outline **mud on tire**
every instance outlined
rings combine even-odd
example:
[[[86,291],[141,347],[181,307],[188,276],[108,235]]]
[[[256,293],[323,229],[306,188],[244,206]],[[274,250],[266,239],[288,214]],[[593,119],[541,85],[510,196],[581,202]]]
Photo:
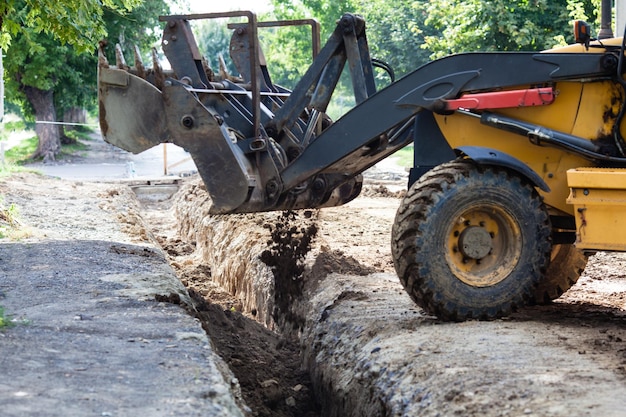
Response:
[[[560,297],[575,284],[585,268],[589,257],[579,249],[570,244],[553,245],[550,258],[550,262],[545,275],[539,282],[537,289],[535,291],[535,302],[538,304],[546,304]]]
[[[518,307],[532,302],[536,288],[548,265],[551,246],[549,217],[540,197],[531,185],[503,168],[479,166],[468,160],[459,160],[441,165],[427,173],[411,187],[398,210],[392,231],[392,254],[395,268],[405,289],[414,301],[428,312],[447,320],[462,320],[471,318],[490,319],[506,315]]]

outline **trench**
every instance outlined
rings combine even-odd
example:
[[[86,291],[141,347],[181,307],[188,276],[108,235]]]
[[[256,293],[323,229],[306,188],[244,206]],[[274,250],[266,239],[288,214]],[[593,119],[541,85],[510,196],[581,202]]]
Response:
[[[207,212],[209,204],[204,187],[198,182],[184,185],[179,192],[178,185],[158,185],[132,187],[142,207],[142,214],[147,227],[163,250],[182,283],[186,286],[195,307],[194,314],[201,322],[216,350],[238,380],[249,416],[302,417],[319,417],[321,412],[308,370],[303,366],[303,353],[294,328],[303,327],[303,321],[289,309],[289,303],[301,295],[301,287],[291,279],[294,269],[303,268],[302,260],[311,247],[306,244],[296,248],[292,243],[301,237],[288,233],[281,235],[283,229],[297,222],[293,213],[289,219],[281,213],[256,215],[210,216]],[[289,275],[287,280],[275,281],[273,276],[278,266],[283,277]],[[280,293],[285,297],[275,297],[274,282],[282,282]],[[306,235],[313,238],[314,232],[312,228]],[[275,242],[270,245],[273,233]]]
[[[620,274],[613,264],[626,265],[620,256],[607,263],[601,256],[589,263],[590,277],[583,277],[580,289],[574,288],[555,305],[530,307],[504,320],[489,322],[441,323],[415,306],[397,280],[387,247],[395,197],[368,185],[350,207],[308,212],[217,216],[208,215],[208,197],[199,180],[186,182],[164,207],[151,203],[142,216],[170,259],[172,265],[196,302],[196,308],[216,349],[238,379],[251,415],[327,417],[479,415],[493,417],[503,415],[540,415],[571,416],[574,410],[586,410],[579,415],[624,415],[626,408],[620,400],[626,383],[626,332],[623,293],[616,290]],[[291,281],[276,280],[276,267],[284,267]],[[617,274],[615,281],[604,273],[592,272],[598,267],[609,268]],[[285,265],[288,258],[299,259],[300,263]],[[315,239],[304,238],[313,232],[317,226]],[[302,280],[294,279],[302,271]],[[280,288],[283,297],[275,297]]]
[[[187,181],[175,195],[166,201],[145,203],[142,216],[195,301],[196,309],[212,342],[238,380],[251,416],[322,416],[326,417],[479,415],[493,417],[503,415],[624,415],[623,395],[626,360],[626,331],[622,292],[607,286],[620,283],[617,272],[615,281],[604,273],[592,272],[591,278],[583,278],[581,292],[574,288],[556,304],[525,309],[507,319],[491,322],[442,323],[417,308],[401,287],[391,265],[387,241],[396,206],[384,188],[363,187],[363,199],[348,207],[309,212],[216,216],[207,214],[210,202],[199,180]],[[607,267],[601,256],[587,268]],[[289,280],[276,279],[274,272],[283,268]],[[611,262],[625,265],[626,261],[618,257]],[[286,259],[300,260],[288,265]]]
[[[318,242],[318,211],[312,210],[226,215],[209,215],[210,200],[200,180],[188,180],[177,190],[170,187],[141,187],[133,189],[141,205],[144,221],[169,259],[171,265],[194,301],[196,313],[217,351],[239,381],[243,397],[253,416],[302,417],[362,415],[384,415],[384,407],[379,400],[366,398],[360,388],[349,392],[331,382],[336,378],[332,369],[319,369],[315,359],[319,352],[310,344],[319,334],[323,334],[326,323],[316,315],[321,306],[313,307],[308,298],[314,295],[326,276],[333,272],[364,276],[377,272],[375,268],[362,265],[355,259]],[[342,302],[362,298],[357,292],[338,290],[332,295]],[[354,405],[358,403],[375,405],[363,414]],[[388,196],[389,192],[384,186],[373,191]],[[349,366],[338,373],[350,374],[353,367]],[[323,314],[328,314],[334,306],[325,306]],[[323,329],[312,330],[311,326]]]

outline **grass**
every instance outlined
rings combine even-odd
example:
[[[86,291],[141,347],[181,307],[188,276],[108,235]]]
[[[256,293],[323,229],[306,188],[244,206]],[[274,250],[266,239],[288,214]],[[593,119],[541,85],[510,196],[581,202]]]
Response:
[[[4,329],[18,325],[23,325],[27,326],[33,324],[29,319],[23,318],[17,319],[5,313],[5,309],[0,305],[0,331],[4,330]]]
[[[23,139],[16,145],[5,151],[4,156],[4,163],[0,162],[0,177],[7,176],[13,173],[17,172],[30,171],[21,166],[30,161],[30,157],[37,150],[38,140],[37,136],[31,136]],[[85,142],[92,140],[93,129],[84,127],[80,127],[74,130],[69,130],[64,132],[71,143],[62,145],[60,153],[57,155],[57,159],[61,159],[87,151],[89,147]],[[28,132],[28,127],[22,120],[17,120],[0,124],[0,140],[7,140],[9,134]]]
[[[17,172],[34,172],[31,170],[29,170],[23,167],[11,162],[7,162],[5,159],[4,165],[0,163],[0,178],[5,177],[7,177]]]
[[[5,152],[5,162],[15,165],[22,165],[28,161],[30,156],[36,151],[38,143],[37,135],[23,140],[17,145],[11,148]],[[67,136],[71,139],[73,139],[72,143],[66,145],[62,145],[61,151],[57,157],[59,159],[78,153],[86,151],[89,147],[82,141],[90,140],[89,132],[80,133],[72,132],[68,132]]]
[[[58,159],[76,154],[87,151],[89,148],[89,146],[83,142],[87,141],[91,141],[91,136],[92,130],[88,130],[84,128],[80,129],[74,130],[64,132],[69,140],[70,138],[71,143],[62,145],[60,154],[58,155]]]
[[[0,125],[0,141],[4,140],[8,140],[10,133],[16,132],[23,131],[27,129],[26,123],[22,120],[14,120],[5,122]]]
[[[17,206],[13,204],[7,206],[3,203],[1,194],[0,196],[0,238],[19,238],[24,233],[21,222],[19,219],[19,210]]]
[[[18,165],[22,164],[28,160],[29,156],[33,154],[37,148],[38,140],[37,136],[34,136],[23,140],[17,145],[11,148],[5,152],[5,162],[9,164]]]
[[[91,141],[93,136],[90,136],[94,133],[94,129],[89,127],[79,126],[72,130],[65,130],[65,135],[77,141]]]
[[[13,323],[10,318],[11,317],[6,316],[5,313],[4,309],[1,305],[0,308],[0,330],[13,325]]]
[[[399,166],[409,167],[413,167],[414,157],[414,148],[413,144],[410,144],[395,153],[390,156],[390,158],[393,158]]]

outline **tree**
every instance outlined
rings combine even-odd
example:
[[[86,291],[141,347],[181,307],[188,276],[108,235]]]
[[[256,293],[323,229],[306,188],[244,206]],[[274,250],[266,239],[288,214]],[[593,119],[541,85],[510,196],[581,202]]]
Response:
[[[431,26],[426,25],[428,0],[402,0],[391,2],[384,0],[357,1],[353,0],[330,1],[326,0],[273,0],[275,16],[280,19],[316,18],[320,23],[322,31],[322,44],[335,28],[337,19],[347,12],[355,13],[364,17],[367,27],[368,43],[372,57],[382,60],[390,64],[397,76],[403,76],[428,61],[430,52],[421,47],[425,37],[439,32]],[[306,47],[309,37],[307,33],[288,32],[281,29],[284,34],[276,35],[271,43],[279,45],[275,54],[266,53],[266,57],[281,80],[286,77],[291,83],[297,80],[310,63],[310,49]]]
[[[96,41],[106,36],[106,30],[103,15],[106,9],[112,10],[122,14],[131,10],[142,3],[142,0],[3,0],[0,4],[0,48],[7,49],[13,37],[32,29],[39,33],[46,33],[62,43],[72,45],[80,52],[87,52],[92,50]]]
[[[267,62],[274,82],[287,87],[292,88],[307,70],[312,61],[311,46],[311,35],[310,28],[304,26],[300,27],[286,27],[269,30],[264,28],[260,33]],[[320,22],[322,47],[335,28],[337,19],[343,14],[354,9],[352,0],[338,0],[334,1],[322,0],[272,0],[274,17],[279,20],[288,20],[313,18]]]
[[[368,37],[371,55],[390,64],[397,76],[405,75],[429,61],[430,52],[422,47],[425,37],[436,35],[439,31],[425,23],[428,16],[427,9],[431,2],[427,0],[401,0],[396,2],[380,1],[372,1],[360,3],[357,12],[363,15],[367,23]]]
[[[5,61],[7,99],[20,105],[25,114],[33,114],[36,120],[43,122],[36,124],[36,133],[39,139],[39,144],[35,156],[41,156],[46,161],[52,161],[60,149],[60,132],[58,126],[54,124],[57,120],[54,104],[54,79],[53,74],[62,70],[60,60],[49,60],[47,51],[55,51],[55,56],[63,56],[67,54],[68,46],[63,46],[44,34],[31,33],[27,36],[20,34],[16,36]]]
[[[583,19],[598,26],[600,0],[443,0],[434,2],[426,0],[400,0],[392,2],[381,0],[358,1],[354,0],[273,0],[274,12],[277,18],[297,18],[312,17],[318,19],[322,26],[322,41],[334,29],[336,20],[345,12],[352,12],[362,15],[367,22],[368,38],[371,55],[390,63],[398,75],[403,75],[434,58],[460,52],[495,50],[504,51],[545,49],[572,41],[570,21],[574,19]],[[279,59],[274,59],[271,54],[266,54],[279,68],[279,75],[286,67],[306,68],[300,41],[305,37],[290,35],[281,39]]]
[[[142,53],[144,61],[151,62],[151,49],[158,40],[161,34],[160,30],[155,30],[160,24],[157,16],[169,14],[169,7],[165,0],[152,0],[138,6],[131,11],[124,14],[108,9],[104,10],[103,17],[108,41],[111,45],[107,48],[108,58],[114,62],[113,44],[120,44],[127,57],[132,62],[135,44]],[[77,115],[82,116],[85,110],[95,110],[97,92],[96,88],[97,66],[97,58],[94,52],[81,54],[72,51],[67,57],[67,67],[72,70],[57,74],[58,80],[55,86],[55,105],[64,122],[81,122],[72,118]]]
[[[232,35],[232,31],[228,29],[224,19],[209,19],[205,20],[192,21],[192,27],[200,50],[207,60],[211,68],[216,72],[219,70],[219,57],[223,57],[227,72],[231,75],[238,75],[234,63],[229,59],[230,41]]]
[[[572,41],[570,23],[572,19],[591,19],[596,22],[599,12],[599,0],[576,1],[572,0],[473,0],[460,1],[453,0],[441,0],[427,7],[428,18],[425,23],[441,31],[440,36],[426,36],[424,47],[431,51],[433,59],[453,53],[473,51],[496,51],[539,50],[551,48],[556,45]]]
[[[107,33],[107,28],[119,40],[127,39],[145,46],[148,38],[152,42],[155,38],[154,29],[158,15],[168,11],[164,1],[152,1],[146,6],[129,10],[139,4],[139,0],[69,0],[62,2],[47,0],[10,0],[0,6],[1,38],[5,45],[10,45],[5,63],[8,100],[20,104],[25,117],[33,117],[37,120],[36,131],[39,140],[38,147],[33,157],[41,157],[46,161],[53,161],[60,149],[61,131],[57,124],[57,105],[62,112],[73,107],[95,103],[96,91],[95,81],[97,65],[94,50],[98,40]]]

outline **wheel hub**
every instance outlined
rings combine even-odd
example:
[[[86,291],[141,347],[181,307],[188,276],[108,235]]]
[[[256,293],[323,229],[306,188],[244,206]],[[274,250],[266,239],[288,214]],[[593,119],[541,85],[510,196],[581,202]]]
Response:
[[[495,285],[506,278],[516,265],[520,255],[521,247],[520,229],[517,223],[511,216],[508,211],[492,204],[480,204],[459,211],[454,217],[448,229],[447,248],[446,256],[452,272],[458,279],[473,287],[483,287]]]
[[[485,228],[476,226],[470,226],[461,233],[459,237],[459,249],[464,256],[471,259],[482,259],[490,253],[492,249],[492,239],[489,233]]]

